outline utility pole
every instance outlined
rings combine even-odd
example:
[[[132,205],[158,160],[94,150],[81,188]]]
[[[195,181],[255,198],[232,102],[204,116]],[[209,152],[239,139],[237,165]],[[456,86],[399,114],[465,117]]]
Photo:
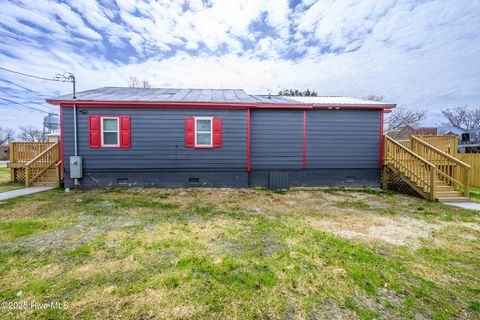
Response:
[[[57,74],[55,77],[55,79],[59,80],[59,81],[72,82],[73,86],[73,99],[76,99],[76,81],[75,76],[73,73],[67,72],[63,74]]]

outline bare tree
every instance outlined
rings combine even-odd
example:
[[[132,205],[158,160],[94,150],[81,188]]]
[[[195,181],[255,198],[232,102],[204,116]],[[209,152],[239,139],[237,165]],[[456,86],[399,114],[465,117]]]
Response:
[[[150,88],[152,87],[151,83],[147,80],[140,80],[136,77],[134,76],[130,76],[128,82],[128,86],[131,88]]]
[[[32,126],[23,126],[25,127],[20,127],[20,133],[18,137],[21,141],[30,142],[44,142],[46,141],[46,137],[42,131]]]
[[[365,99],[367,100],[379,102],[384,100],[385,98],[384,96],[378,95],[370,95],[364,98]]]
[[[389,115],[388,113],[385,122],[386,127],[385,129],[385,133],[390,136],[395,137],[395,135],[407,126],[414,127],[418,125],[422,121],[426,118],[426,114],[427,114],[425,110],[416,110],[408,109],[402,106],[395,108]]]
[[[147,80],[142,80],[142,87],[145,88],[150,88],[152,87],[151,83]]]
[[[4,128],[0,127],[0,146],[9,145],[10,142],[13,141],[15,135],[15,131],[13,129],[9,128]]]
[[[480,128],[480,108],[469,109],[465,106],[466,107],[459,107],[452,109],[447,109],[442,111],[441,114],[445,120],[447,125],[457,126],[463,129],[468,130],[472,130]]]
[[[297,89],[284,89],[286,90],[281,90],[278,94],[281,96],[307,96],[305,97],[312,96],[318,96],[317,92],[313,90],[306,89],[305,91],[301,91]]]

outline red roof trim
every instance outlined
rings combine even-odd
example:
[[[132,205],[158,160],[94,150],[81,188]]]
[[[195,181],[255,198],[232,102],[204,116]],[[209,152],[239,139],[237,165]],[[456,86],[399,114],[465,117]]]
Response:
[[[83,107],[126,107],[155,108],[170,108],[174,107],[193,108],[236,108],[240,109],[252,106],[248,104],[237,104],[219,103],[197,102],[139,102],[131,101],[133,102],[125,101],[84,101],[80,100],[76,101],[66,100],[55,100],[47,99],[46,101],[51,104],[56,105],[61,105],[67,107],[71,107],[74,103],[78,106],[80,105]]]
[[[310,104],[255,104],[257,105],[253,105],[253,107],[262,108],[286,108],[305,109],[312,109],[312,105]]]
[[[322,106],[318,105],[313,105],[313,109],[329,109],[333,110],[344,109],[369,109],[378,110],[389,109],[394,108],[394,106],[388,105],[326,105]]]
[[[361,105],[357,106],[353,105],[340,105],[336,106],[332,105],[324,106],[308,104],[251,104],[229,103],[196,102],[152,102],[120,101],[103,101],[79,100],[75,101],[69,100],[62,100],[46,99],[47,102],[54,105],[60,105],[66,107],[73,107],[74,104],[81,107],[90,107],[94,108],[109,107],[120,108],[118,107],[133,108],[216,108],[239,109],[262,108],[312,109],[373,109],[377,110],[394,108],[392,105],[374,105],[376,106]]]

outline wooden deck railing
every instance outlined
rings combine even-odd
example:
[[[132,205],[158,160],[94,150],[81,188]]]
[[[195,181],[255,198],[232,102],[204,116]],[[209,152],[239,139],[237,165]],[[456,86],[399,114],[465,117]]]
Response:
[[[450,155],[455,157],[457,155],[458,143],[458,137],[453,135],[448,135],[444,136],[415,136],[438,149]]]
[[[47,170],[55,166],[59,163],[60,159],[60,152],[59,143],[52,144],[41,153],[31,160],[25,164],[25,181],[26,187],[28,187]]]
[[[47,142],[12,142],[10,145],[10,163],[23,162],[27,162],[31,160],[43,152],[48,148],[53,145],[53,143]]]
[[[410,140],[396,140],[398,143],[406,147],[406,148],[410,148],[411,147],[411,143]]]
[[[419,189],[421,192],[429,195],[430,199],[434,200],[435,198],[437,174],[437,170],[436,166],[393,139],[385,135],[384,144],[384,156],[385,164],[389,164],[396,168],[409,178]]]
[[[434,165],[437,169],[438,178],[446,184],[463,190],[464,196],[468,197],[469,191],[469,174],[470,166],[451,155],[424,141],[420,138],[412,136],[411,141],[412,142],[411,151],[413,152]]]

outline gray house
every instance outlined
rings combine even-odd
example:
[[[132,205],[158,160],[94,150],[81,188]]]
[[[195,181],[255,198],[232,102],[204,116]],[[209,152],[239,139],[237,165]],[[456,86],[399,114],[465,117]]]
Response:
[[[65,187],[77,185],[82,188],[123,186],[140,187],[185,187],[194,186],[217,187],[267,187],[274,188],[332,186],[379,187],[382,156],[383,114],[396,105],[364,100],[335,97],[292,98],[266,95],[249,95],[242,90],[204,89],[172,89],[107,87],[78,93],[75,100],[70,95],[46,100],[50,103],[61,107],[61,155],[65,173]]]

